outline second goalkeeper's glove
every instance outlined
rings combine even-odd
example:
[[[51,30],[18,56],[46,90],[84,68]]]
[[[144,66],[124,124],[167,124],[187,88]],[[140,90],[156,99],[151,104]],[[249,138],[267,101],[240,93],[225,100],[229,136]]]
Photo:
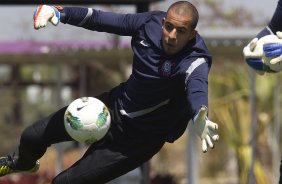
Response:
[[[263,51],[261,50],[255,50],[256,46],[257,46],[258,38],[255,38],[251,40],[248,45],[244,47],[243,52],[244,57],[247,64],[259,74],[263,75],[264,73],[264,64],[262,59],[263,55]]]
[[[52,23],[52,24],[56,26],[59,23],[60,19],[60,13],[55,7],[48,5],[41,5],[37,7],[37,8],[34,12],[33,18],[34,20],[34,29],[39,29],[47,26],[48,21]]]
[[[208,151],[208,147],[213,148],[214,146],[213,141],[218,141],[219,139],[219,135],[217,134],[218,126],[217,124],[211,121],[207,118],[207,112],[208,110],[206,106],[202,106],[192,122],[194,130],[195,130],[197,135],[201,138],[202,144],[202,150],[204,153]]]
[[[272,43],[264,44],[263,49],[265,53],[265,56],[268,57],[273,58],[270,60],[270,64],[273,65],[277,64],[278,63],[282,64],[282,41],[279,43]],[[282,39],[282,32],[277,32],[276,34],[279,39]]]
[[[266,72],[270,73],[277,72],[281,70],[279,65],[275,65],[271,62],[271,58],[265,54],[267,54],[265,51],[267,46],[269,46],[272,48],[269,50],[274,49],[274,45],[278,44],[282,46],[282,41],[278,36],[274,35],[267,35],[260,38],[261,39],[255,38],[243,49],[243,54],[245,58],[246,63],[259,74],[263,74]],[[274,53],[273,51],[272,54]]]

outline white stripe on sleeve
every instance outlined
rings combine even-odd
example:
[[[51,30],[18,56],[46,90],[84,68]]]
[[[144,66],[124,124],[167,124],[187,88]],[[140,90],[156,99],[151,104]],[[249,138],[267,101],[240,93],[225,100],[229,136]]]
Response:
[[[92,8],[88,8],[88,11],[86,15],[82,21],[77,25],[79,26],[81,26],[89,19],[90,15],[91,17],[93,12]]]
[[[206,63],[206,62],[205,58],[199,58],[195,60],[189,67],[186,71],[185,85],[187,83],[188,79],[194,70],[199,66],[204,63]]]

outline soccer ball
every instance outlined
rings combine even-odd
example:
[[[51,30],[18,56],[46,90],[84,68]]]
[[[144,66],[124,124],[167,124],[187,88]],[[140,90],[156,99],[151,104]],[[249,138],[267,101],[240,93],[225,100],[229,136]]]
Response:
[[[64,118],[64,122],[65,128],[69,135],[75,140],[81,143],[90,144],[96,142],[104,137],[108,130],[110,126],[111,118],[108,109],[104,103],[98,99],[93,97],[82,97],[84,98],[79,98],[70,103],[65,112]]]

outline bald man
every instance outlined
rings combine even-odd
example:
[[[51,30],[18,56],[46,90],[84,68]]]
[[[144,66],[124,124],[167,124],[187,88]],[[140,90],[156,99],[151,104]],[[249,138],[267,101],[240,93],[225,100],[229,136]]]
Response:
[[[114,88],[95,97],[104,102],[110,110],[111,116],[111,126],[105,137],[89,146],[85,154],[73,165],[55,177],[51,183],[56,184],[103,184],[138,167],[153,157],[162,147],[167,142],[172,143],[182,135],[186,129],[189,121],[193,124],[193,128],[202,141],[202,152],[207,152],[219,138],[217,133],[218,125],[208,119],[208,75],[212,62],[212,58],[202,38],[195,29],[199,18],[198,11],[190,2],[180,1],[171,5],[167,12],[159,11],[131,14],[124,14],[100,11],[91,8],[75,7],[54,7],[47,5],[42,5],[37,8],[34,14],[34,29],[44,28],[49,21],[54,25],[61,23],[82,27],[90,30],[132,37],[131,43],[133,54],[132,72],[129,79]],[[38,121],[25,129],[21,136],[18,152],[19,156],[9,156],[0,158],[0,172],[1,176],[21,171],[35,172],[39,166],[38,160],[43,156],[47,148],[52,144],[64,141],[74,141],[64,129],[64,113],[67,107],[65,107]]]

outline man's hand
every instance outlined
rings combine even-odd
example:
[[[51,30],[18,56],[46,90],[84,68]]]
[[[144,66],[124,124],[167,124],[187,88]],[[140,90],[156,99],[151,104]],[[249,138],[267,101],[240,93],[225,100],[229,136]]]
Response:
[[[267,56],[264,50],[268,47],[269,49],[269,47],[273,48],[275,46],[272,44],[281,45],[282,43],[282,39],[279,39],[279,37],[275,35],[267,35],[260,38],[261,39],[254,38],[243,50],[243,54],[248,65],[258,73],[260,74],[264,74],[266,72],[273,73],[271,72],[276,72],[280,70],[280,66],[275,65],[269,62],[271,61],[271,60],[276,58],[271,58]],[[272,53],[270,54],[275,54],[271,51]]]
[[[269,44],[264,44],[263,49],[265,53],[265,56],[268,57],[273,58],[270,60],[270,64],[273,65],[274,65],[278,63],[282,64],[282,43],[267,43]],[[279,39],[282,39],[282,32],[277,32],[276,34]]]
[[[208,151],[208,147],[213,148],[214,146],[213,141],[218,141],[219,139],[219,135],[216,133],[218,129],[218,125],[215,123],[207,119],[207,112],[208,110],[206,106],[202,106],[198,113],[194,119],[193,123],[193,127],[197,134],[201,139],[202,143],[202,150],[204,153]]]
[[[38,29],[41,28],[46,27],[46,26],[49,20],[55,26],[59,23],[60,17],[60,13],[55,7],[47,5],[41,5],[39,6],[38,6],[34,13],[33,17],[34,21],[34,29]]]
[[[258,38],[253,38],[250,43],[246,46],[245,46],[243,50],[243,54],[245,58],[246,63],[259,74],[262,75],[264,74],[264,64],[262,60],[263,54],[263,50],[257,49],[255,49],[257,45],[258,41]]]

